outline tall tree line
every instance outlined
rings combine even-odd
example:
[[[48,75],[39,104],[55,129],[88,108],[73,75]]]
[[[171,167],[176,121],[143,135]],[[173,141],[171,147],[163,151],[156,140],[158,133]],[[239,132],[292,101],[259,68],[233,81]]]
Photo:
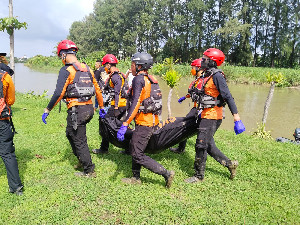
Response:
[[[227,62],[234,65],[273,67],[299,67],[300,56],[299,19],[300,0],[96,0],[93,12],[81,21],[74,22],[70,29],[69,38],[78,44],[83,55],[93,51],[101,50],[110,53],[127,57],[138,51],[146,51],[153,55],[157,60],[172,56],[181,62],[189,62],[195,58],[199,58],[204,50],[210,47],[220,48],[225,53]]]

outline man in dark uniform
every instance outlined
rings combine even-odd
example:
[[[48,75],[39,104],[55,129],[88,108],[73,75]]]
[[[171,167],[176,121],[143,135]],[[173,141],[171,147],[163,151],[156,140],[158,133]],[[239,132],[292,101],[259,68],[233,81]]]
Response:
[[[57,46],[57,53],[65,65],[60,71],[55,91],[49,103],[42,116],[43,123],[47,124],[46,119],[50,112],[59,101],[64,97],[66,101],[68,110],[66,134],[72,148],[74,155],[78,158],[79,162],[78,168],[81,164],[83,168],[83,172],[78,172],[74,174],[77,176],[96,177],[94,170],[95,166],[92,161],[87,142],[86,131],[86,125],[92,118],[94,113],[93,104],[91,98],[95,93],[101,109],[100,109],[99,114],[105,114],[103,107],[103,101],[101,91],[93,73],[86,64],[79,62],[76,57],[76,54],[78,50],[77,46],[71,40],[64,40]]]
[[[204,70],[204,74],[198,82],[196,91],[199,98],[198,103],[199,113],[201,113],[201,120],[199,124],[198,133],[195,146],[195,161],[194,163],[195,175],[189,178],[185,179],[185,182],[192,183],[203,181],[204,177],[207,157],[207,153],[223,166],[227,167],[230,173],[230,179],[234,178],[236,174],[236,169],[238,166],[238,161],[233,161],[226,157],[216,146],[213,136],[222,123],[223,115],[223,109],[224,103],[227,103],[233,117],[235,125],[234,128],[236,134],[242,133],[245,129],[238,113],[236,105],[227,85],[224,75],[221,70],[216,69],[225,61],[225,55],[219,49],[209,48],[203,53],[203,57],[201,63],[201,69]]]
[[[9,186],[9,192],[14,193],[17,195],[22,195],[23,191],[23,186],[20,179],[17,160],[16,161],[15,148],[13,141],[14,133],[12,130],[12,124],[10,123],[11,111],[11,105],[13,105],[15,101],[15,87],[11,77],[7,72],[0,69],[0,78],[1,82],[0,91],[1,107],[2,111],[0,113],[0,155],[5,165],[7,173],[7,177]]]
[[[108,54],[103,57],[102,62],[104,66],[105,71],[109,74],[109,78],[107,79],[105,84],[104,91],[108,91],[109,98],[111,98],[111,106],[108,110],[106,117],[115,117],[121,121],[125,116],[127,107],[127,100],[124,94],[124,85],[126,85],[126,79],[124,74],[122,74],[116,66],[118,62],[117,58],[112,54]],[[104,154],[108,153],[109,145],[109,141],[103,138],[99,149],[92,149],[92,152],[96,154]],[[125,150],[123,153],[127,154],[128,151]]]
[[[196,59],[192,61],[191,66],[192,66],[191,73],[195,78],[191,83],[189,86],[188,90],[188,94],[180,98],[179,98],[178,102],[181,104],[186,98],[192,98],[192,100],[194,104],[194,108],[197,107],[197,102],[195,98],[194,99],[195,91],[195,90],[198,84],[198,82],[201,78],[203,71],[201,68],[201,63],[202,59]],[[177,148],[175,147],[170,148],[170,151],[180,154],[184,152],[186,147],[187,139],[181,142],[180,142]],[[188,112],[187,117],[189,114]]]
[[[148,74],[148,69],[150,69],[153,64],[153,59],[150,54],[144,52],[140,53],[133,54],[131,67],[132,73],[135,76],[132,82],[132,101],[126,118],[118,132],[117,137],[119,141],[124,141],[124,136],[129,125],[134,118],[135,122],[135,128],[130,143],[129,150],[132,157],[132,169],[133,177],[129,178],[123,178],[121,182],[133,184],[141,184],[140,175],[140,171],[142,166],[155,173],[161,175],[165,178],[167,189],[171,186],[175,173],[174,171],[167,171],[164,167],[144,153],[149,140],[159,122],[158,116],[161,112],[161,103],[152,110],[147,111],[146,99],[156,99],[152,95],[153,92],[152,85],[158,83],[156,79]],[[143,109],[140,109],[142,105]]]

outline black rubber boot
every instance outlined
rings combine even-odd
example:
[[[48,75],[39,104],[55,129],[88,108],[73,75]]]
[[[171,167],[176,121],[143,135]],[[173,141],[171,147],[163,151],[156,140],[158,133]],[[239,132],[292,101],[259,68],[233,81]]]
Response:
[[[228,164],[228,169],[230,172],[230,178],[231,180],[234,179],[235,175],[236,177],[236,170],[238,166],[238,161],[236,160],[232,161],[231,160],[229,166]]]
[[[166,173],[162,176],[165,178],[166,184],[165,183],[166,188],[170,188],[172,184],[175,174],[175,171],[166,171]]]
[[[195,158],[194,167],[195,171],[195,175],[191,177],[184,180],[187,183],[193,183],[202,182],[204,181],[205,167],[205,163],[206,165],[205,160],[203,163],[200,158]]]
[[[9,191],[10,193],[15,194],[18,196],[19,196],[23,195],[24,189],[24,187],[22,186],[18,188],[17,189],[16,191],[12,191],[10,188]]]
[[[109,145],[109,141],[105,139],[102,139],[102,141],[99,149],[92,149],[92,152],[95,154],[106,154],[108,153]]]
[[[132,171],[133,173],[133,177],[129,178],[123,178],[120,180],[124,183],[131,184],[140,184],[138,185],[142,184],[141,180],[140,179],[140,171]]]
[[[180,142],[177,148],[172,147],[171,146],[170,151],[175,153],[180,154],[184,153],[187,141],[188,140],[183,140],[185,141]]]

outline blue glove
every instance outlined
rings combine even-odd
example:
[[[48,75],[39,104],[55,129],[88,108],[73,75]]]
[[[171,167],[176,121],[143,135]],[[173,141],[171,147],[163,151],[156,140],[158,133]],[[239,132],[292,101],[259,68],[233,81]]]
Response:
[[[184,96],[180,98],[179,98],[178,102],[181,103],[183,102],[181,101],[183,101],[187,98]]]
[[[117,135],[117,139],[120,141],[123,141],[124,140],[124,136],[126,132],[128,127],[123,125],[122,125],[118,131]]]
[[[104,109],[100,109],[99,112],[99,114],[100,118],[104,119],[106,114],[105,110]]]
[[[43,120],[44,124],[47,124],[46,119],[48,117],[49,113],[43,113],[42,118],[42,122]]]
[[[234,124],[234,130],[236,134],[237,135],[245,131],[245,127],[241,120],[237,121],[234,122],[235,126]]]

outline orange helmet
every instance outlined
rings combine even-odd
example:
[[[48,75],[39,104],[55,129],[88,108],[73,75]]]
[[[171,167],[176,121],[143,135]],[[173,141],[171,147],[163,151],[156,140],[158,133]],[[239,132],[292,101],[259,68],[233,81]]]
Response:
[[[73,42],[69,40],[64,40],[60,42],[57,47],[57,54],[59,57],[62,50],[65,53],[69,54],[73,54],[77,53],[78,49],[74,42]]]
[[[210,48],[208,49],[202,54],[208,57],[212,60],[216,62],[217,66],[219,66],[223,63],[225,59],[225,55],[224,54],[221,50],[214,48]]]

